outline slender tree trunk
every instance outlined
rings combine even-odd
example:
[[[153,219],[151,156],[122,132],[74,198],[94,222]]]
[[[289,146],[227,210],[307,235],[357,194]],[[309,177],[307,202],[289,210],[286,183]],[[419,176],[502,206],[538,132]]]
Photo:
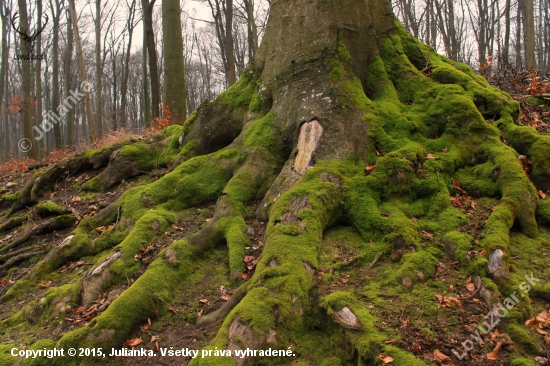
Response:
[[[225,13],[226,17],[225,22],[226,26],[225,28],[226,32],[225,39],[225,51],[227,59],[227,68],[226,73],[228,81],[228,86],[232,85],[236,82],[235,63],[234,47],[233,30],[233,0],[226,0],[226,11]]]
[[[79,62],[79,67],[81,79],[83,83],[89,84],[87,79],[86,68],[84,61],[83,49],[78,28],[78,22],[76,10],[74,0],[69,0],[69,6],[71,18],[73,25],[74,33],[76,44]],[[85,100],[86,118],[87,122],[90,141],[93,141],[97,138],[94,127],[94,123],[91,100],[90,95],[88,88],[82,88],[85,95]]]
[[[143,127],[149,128],[151,125],[151,113],[150,102],[148,78],[148,66],[147,59],[148,55],[147,50],[147,45],[146,34],[144,31],[143,36],[142,61],[142,69],[143,77],[142,81],[143,93]]]
[[[164,77],[164,100],[168,107],[174,118],[174,123],[178,124],[184,121],[186,117],[186,95],[185,72],[182,31],[180,19],[180,6],[179,0],[162,0],[162,7],[163,50],[165,70]]]
[[[247,24],[248,38],[249,58],[251,61],[255,54],[256,50],[258,46],[258,39],[257,28],[255,20],[254,9],[254,0],[243,0],[243,1],[247,15]]]
[[[22,83],[23,104],[22,107],[24,138],[28,140],[19,143],[19,147],[22,152],[26,153],[28,157],[35,159],[38,157],[38,153],[35,139],[33,133],[32,112],[33,114],[31,99],[31,62],[28,58],[21,61],[22,65],[21,73]],[[29,30],[26,2],[25,0],[18,0],[20,32],[25,33]],[[23,37],[20,37],[20,51],[22,55],[27,55],[27,43]]]
[[[136,0],[132,0],[129,11],[127,25],[129,39],[125,55],[125,59],[123,69],[121,91],[121,112],[120,125],[122,129],[126,127],[127,112],[126,114],[127,104],[127,94],[129,73],[129,69],[131,50],[132,42],[133,38],[134,22],[135,14]]]
[[[0,110],[2,108],[5,89],[7,89],[7,83],[5,83],[6,72],[8,64],[8,45],[7,36],[9,24],[8,15],[9,10],[5,0],[0,0],[0,9],[1,31],[1,44],[2,56],[0,62]]]
[[[96,80],[96,88],[95,92],[96,96],[96,106],[95,110],[96,120],[97,134],[98,138],[102,139],[103,129],[102,117],[103,115],[102,88],[103,66],[102,67],[101,49],[101,0],[96,0],[95,29],[95,56],[96,68],[95,72]]]
[[[60,118],[65,116],[60,115],[59,111],[60,105],[59,61],[59,24],[61,8],[60,5],[59,0],[55,0],[55,4],[50,0],[51,9],[55,9],[53,16],[52,45],[52,104],[51,108],[54,113],[58,114]],[[61,149],[63,145],[61,134],[61,128],[60,123],[54,123],[54,144],[56,149]]]
[[[69,95],[72,87],[72,75],[71,68],[72,64],[73,46],[73,30],[71,24],[70,12],[67,12],[67,44],[65,52],[64,75],[64,91],[65,96]],[[71,108],[66,115],[67,141],[67,145],[71,148],[75,149],[75,132],[74,128],[75,118],[75,108]]]
[[[521,48],[522,22],[522,18],[523,0],[518,0],[517,10],[516,25],[516,41],[515,50],[516,56],[515,54],[516,64],[516,70],[519,71],[523,68],[522,63],[521,51],[522,47]]]
[[[535,37],[534,14],[534,5],[533,0],[523,0],[524,8],[524,22],[525,44],[525,56],[527,70],[535,67]]]
[[[505,16],[505,28],[504,41],[502,55],[503,59],[507,62],[509,57],[510,35],[511,22],[510,15],[510,9],[511,3],[510,5],[511,0],[506,0],[505,9],[504,8]]]
[[[39,125],[43,119],[43,109],[42,86],[42,68],[41,70],[42,62],[39,56],[35,64],[35,72],[36,94],[36,120]],[[37,1],[37,27],[41,29],[42,27],[42,1]],[[36,42],[36,54],[41,56],[41,47],[42,35],[43,34],[39,33]],[[37,147],[39,156],[45,153],[44,148],[44,140],[37,141]]]
[[[152,103],[151,107],[152,119],[160,116],[159,110],[160,106],[160,87],[158,67],[155,40],[154,41],[153,21],[152,17],[155,0],[151,0],[150,4],[147,0],[142,0],[143,18],[143,23],[149,61],[149,69],[151,84],[151,91]]]

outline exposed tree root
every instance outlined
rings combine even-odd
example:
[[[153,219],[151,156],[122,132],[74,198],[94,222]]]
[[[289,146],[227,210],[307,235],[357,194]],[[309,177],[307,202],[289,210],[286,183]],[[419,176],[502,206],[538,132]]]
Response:
[[[62,215],[49,220],[31,229],[26,232],[21,236],[15,240],[11,242],[4,245],[0,246],[0,253],[5,253],[11,249],[14,248],[30,239],[31,237],[55,230],[58,230],[70,227],[74,224],[76,220],[74,216],[70,215]]]

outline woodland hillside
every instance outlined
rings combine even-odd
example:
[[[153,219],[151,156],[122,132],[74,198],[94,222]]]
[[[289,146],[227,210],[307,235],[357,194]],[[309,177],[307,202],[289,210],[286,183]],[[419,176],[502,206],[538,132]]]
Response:
[[[549,105],[544,71],[534,69],[501,82],[500,89],[490,84],[500,75],[489,62],[476,73],[471,67],[441,55],[406,31],[386,0],[278,0],[270,3],[269,16],[259,49],[240,75],[226,74],[231,86],[211,100],[205,101],[185,119],[182,88],[182,50],[173,52],[164,72],[174,76],[172,89],[165,89],[164,107],[145,134],[106,143],[72,154],[61,153],[45,161],[13,159],[1,166],[0,191],[0,365],[144,365],[434,365],[540,365],[549,364],[550,292],[550,169]],[[63,355],[24,358],[25,351],[64,350]],[[69,349],[88,349],[88,354],[68,356]]]

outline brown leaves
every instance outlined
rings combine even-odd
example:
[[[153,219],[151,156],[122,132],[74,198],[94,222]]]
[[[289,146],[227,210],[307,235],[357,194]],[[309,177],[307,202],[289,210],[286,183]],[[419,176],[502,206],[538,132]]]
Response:
[[[124,345],[122,346],[134,347],[142,343],[143,342],[141,338],[133,338],[135,339],[128,340],[122,344]]]
[[[486,357],[490,360],[494,361],[498,360],[498,353],[502,347],[503,343],[501,342],[497,342],[496,346],[492,352],[486,354]]]
[[[546,199],[547,196],[546,195],[543,191],[539,190],[538,191],[539,197],[542,199]]]
[[[458,298],[449,296],[449,297],[444,296],[437,294],[435,294],[435,296],[439,302],[439,306],[444,308],[447,307],[451,307],[451,303],[452,305],[453,303],[457,306],[462,308],[463,307],[459,299]]]
[[[451,365],[451,361],[450,357],[449,357],[437,349],[436,349],[433,354],[434,360],[437,364],[444,365]]]
[[[526,327],[527,326],[537,326],[542,329],[545,328],[550,328],[550,313],[549,313],[545,311],[530,319],[525,322]]]
[[[373,171],[375,170],[376,166],[374,165],[370,166],[366,166],[366,170],[365,168],[367,174],[369,174]]]
[[[391,365],[391,364],[394,360],[393,358],[383,353],[381,353],[378,358],[381,362],[382,360],[382,365]]]
[[[50,287],[52,283],[51,279],[49,282],[48,280],[48,282],[44,284],[39,284],[39,286],[38,284],[39,288],[46,289]]]
[[[13,284],[14,282],[4,277],[4,279],[3,277],[0,283],[3,287],[9,284]]]
[[[427,159],[436,159],[436,157],[431,153],[430,153],[426,155]]]

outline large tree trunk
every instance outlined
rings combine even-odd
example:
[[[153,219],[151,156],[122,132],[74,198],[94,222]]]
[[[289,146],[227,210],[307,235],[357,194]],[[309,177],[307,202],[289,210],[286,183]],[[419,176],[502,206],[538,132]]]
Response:
[[[181,22],[180,4],[179,0],[163,0],[162,5],[163,52],[164,60],[164,95],[165,93],[164,102],[168,107],[174,119],[174,123],[179,124],[186,119],[186,98],[185,71]]]
[[[537,190],[550,190],[549,138],[519,124],[519,105],[462,64],[446,59],[413,38],[397,22],[386,0],[281,0],[273,2],[266,31],[256,57],[238,82],[213,100],[205,103],[181,126],[171,126],[151,138],[67,158],[29,179],[7,214],[12,214],[48,197],[60,178],[83,169],[103,169],[80,190],[109,191],[145,172],[157,177],[160,169],[167,168],[166,174],[151,183],[140,182],[94,216],[81,220],[73,235],[57,245],[29,271],[28,278],[11,286],[0,303],[15,306],[27,288],[54,279],[52,288],[2,323],[11,337],[20,327],[21,318],[54,327],[67,316],[78,329],[65,332],[55,345],[59,349],[90,347],[114,348],[144,340],[143,347],[155,347],[145,325],[153,321],[152,333],[166,328],[191,329],[190,336],[215,333],[204,349],[230,351],[232,357],[196,357],[190,364],[256,365],[275,361],[249,354],[241,358],[236,351],[291,348],[292,356],[275,360],[285,364],[377,364],[381,353],[392,356],[396,365],[426,365],[420,358],[431,341],[417,345],[420,329],[407,328],[409,320],[417,322],[426,314],[428,327],[443,322],[437,329],[446,335],[455,322],[437,316],[471,319],[473,308],[488,311],[473,294],[460,297],[470,308],[451,313],[433,299],[471,282],[480,292],[487,273],[494,296],[508,296],[530,271],[520,245],[537,254],[547,243],[548,232],[538,239],[539,223],[550,223],[550,201],[537,198]],[[215,311],[203,315],[202,305],[215,296],[221,278],[234,289],[232,297]],[[507,318],[518,346],[533,341],[524,329],[524,311]],[[53,228],[50,223],[31,228],[27,234],[0,244],[0,254],[11,253],[29,236]],[[90,269],[63,277],[57,273],[63,264],[77,265],[85,257]],[[59,357],[52,360],[57,364],[79,364],[82,359]],[[482,229],[468,230],[477,211]],[[439,277],[459,265],[460,277]],[[533,162],[528,178],[519,160]],[[511,363],[521,363],[521,354],[509,353]],[[531,308],[531,293],[523,300],[522,309]],[[402,336],[412,338],[411,345],[395,341]],[[443,351],[449,355],[454,343],[445,343]],[[206,283],[211,296],[196,288]],[[76,322],[74,313],[87,313]],[[529,357],[539,353],[533,345]],[[467,199],[470,216],[463,209]]]

